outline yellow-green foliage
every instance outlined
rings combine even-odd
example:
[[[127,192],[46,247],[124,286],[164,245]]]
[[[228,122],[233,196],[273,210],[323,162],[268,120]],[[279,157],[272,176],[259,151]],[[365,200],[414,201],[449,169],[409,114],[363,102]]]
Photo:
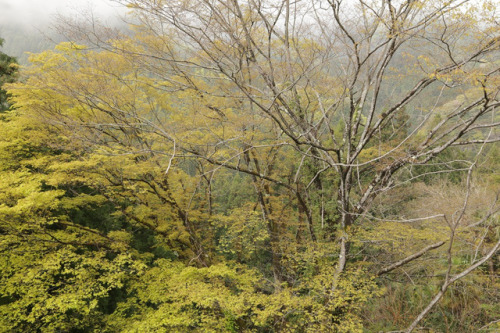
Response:
[[[282,332],[362,332],[360,319],[357,315],[366,301],[376,293],[377,287],[372,279],[366,279],[366,270],[357,270],[349,272],[346,278],[342,279],[335,291],[331,291],[330,270],[326,270],[302,287],[307,289],[285,287],[278,292],[264,293],[265,283],[257,272],[240,265],[217,264],[207,268],[196,268],[166,260],[158,260],[147,272],[131,285],[131,298],[117,306],[115,313],[111,315],[109,324],[114,326],[118,330],[128,332],[256,332],[274,330]],[[123,316],[128,313],[135,314],[125,322]]]
[[[478,60],[477,68],[459,67],[450,72],[438,70],[448,61],[408,53],[406,65],[394,69],[399,59],[359,59],[347,66],[348,54],[325,53],[336,43],[317,39],[315,33],[305,38],[268,31],[267,13],[258,13],[242,2],[206,1],[217,10],[208,20],[222,30],[215,33],[212,24],[206,28],[207,47],[190,49],[190,45],[177,45],[178,35],[167,28],[151,34],[147,26],[137,26],[135,37],[109,41],[107,50],[64,42],[54,49],[32,56],[22,82],[8,85],[15,109],[0,114],[0,332],[363,332],[364,325],[373,330],[402,329],[437,293],[443,276],[456,273],[474,263],[499,236],[495,201],[487,209],[476,202],[494,195],[471,195],[465,206],[457,184],[465,178],[459,173],[454,188],[435,182],[418,196],[415,192],[424,166],[418,163],[439,154],[435,170],[455,167],[437,148],[463,129],[466,139],[484,139],[492,126],[482,125],[468,135],[466,126],[449,121],[434,134],[433,128],[448,117],[473,124],[467,111],[453,116],[467,101],[492,92],[497,78],[484,82],[484,67],[494,62]],[[485,324],[497,315],[498,283],[490,280],[498,272],[498,262],[467,277],[440,306],[441,313],[480,316],[473,324]],[[386,26],[395,37],[402,38],[404,21],[420,17],[404,13],[427,2],[410,0],[406,9],[381,11],[381,20],[395,19],[369,29],[372,11],[365,10],[365,25],[344,40],[349,44],[370,29],[375,34],[354,44],[354,49],[371,57],[400,48],[390,40],[376,48]],[[393,270],[386,281],[376,271],[439,241],[449,242],[451,236],[455,243],[432,250],[405,266],[404,274]],[[464,86],[462,93],[441,92],[436,102],[418,101],[424,90],[439,84]],[[477,165],[491,184],[481,186],[491,192],[498,183],[496,157]],[[390,92],[394,83],[410,86],[424,70],[422,82],[408,96],[410,102],[390,106],[405,90],[399,86]],[[433,218],[401,223],[384,218],[388,216],[432,215],[439,210]],[[237,3],[241,3],[231,34],[221,23]],[[464,222],[454,228],[443,217],[463,216]],[[401,183],[412,188],[394,192],[394,197],[381,195]],[[169,1],[152,1],[156,12]],[[180,62],[170,61],[178,52],[187,57]],[[479,151],[493,157],[494,147]],[[197,1],[181,1],[183,7],[193,6]],[[492,101],[472,107],[472,113]],[[358,66],[354,79],[347,74]],[[414,38],[426,32],[416,28]],[[482,226],[473,224],[485,216]],[[401,281],[408,277],[411,287]]]
[[[170,205],[161,200],[179,198],[179,205],[183,205],[182,197],[192,182],[187,174],[178,169],[171,171],[169,188],[157,188],[157,194],[143,180],[163,179],[162,171],[155,170],[154,163],[125,155],[109,156],[85,153],[73,142],[73,151],[61,149],[66,141],[65,137],[51,137],[45,128],[23,114],[11,111],[0,124],[3,128],[0,149],[2,155],[0,196],[3,200],[0,206],[1,296],[0,308],[2,332],[18,331],[31,332],[38,327],[47,332],[67,331],[76,328],[84,330],[143,332],[192,332],[255,332],[259,331],[350,332],[361,331],[361,321],[358,315],[363,304],[377,292],[376,283],[365,270],[358,269],[347,272],[332,292],[331,278],[334,262],[324,259],[325,251],[312,250],[290,265],[283,257],[283,266],[298,279],[291,285],[274,286],[261,272],[241,264],[220,262],[201,268],[189,266],[190,261],[182,262],[175,258],[188,256],[189,236]],[[266,248],[269,236],[265,221],[248,205],[234,210],[227,215],[214,216],[208,223],[224,231],[216,246],[221,255],[238,254],[239,260],[249,262]],[[139,241],[132,231],[141,226],[150,231],[157,241],[149,251],[163,249],[160,256],[168,255],[172,259],[151,259],[159,255],[143,250],[141,254],[133,246]],[[91,212],[107,205],[111,208],[97,213],[111,215],[80,218],[74,212]],[[283,239],[281,246],[292,254],[300,255],[301,249],[289,247]],[[196,219],[203,219],[204,214],[198,214]]]
[[[360,319],[357,315],[362,304],[373,295],[377,287],[364,271],[347,272],[335,291],[331,292],[331,274],[335,262],[322,261],[322,267],[314,260],[320,253],[311,253],[312,264],[305,259],[296,261],[291,271],[299,279],[292,285],[275,285],[261,272],[241,264],[223,261],[228,254],[242,262],[264,260],[258,256],[266,253],[270,239],[268,227],[261,214],[248,203],[227,213],[210,217],[202,209],[190,212],[190,219],[204,229],[214,226],[221,234],[214,249],[222,262],[205,267],[190,266],[193,255],[190,235],[178,212],[192,205],[203,205],[203,197],[196,194],[198,181],[174,164],[167,175],[157,164],[164,158],[137,152],[138,145],[123,135],[119,144],[98,145],[89,150],[83,141],[71,139],[75,132],[43,124],[38,115],[41,106],[34,101],[42,99],[47,110],[64,109],[64,113],[73,117],[88,117],[88,110],[75,104],[74,98],[50,89],[56,78],[33,75],[28,81],[25,92],[15,91],[18,109],[2,116],[0,146],[0,230],[1,272],[0,307],[2,331],[35,331],[37,327],[47,332],[67,331],[72,329],[141,332],[182,332],[309,331],[360,331]],[[78,53],[63,44],[58,53],[48,52],[33,58],[41,74],[51,73],[52,68],[74,70],[65,60],[69,55],[79,57]],[[281,248],[299,254],[301,250],[289,246],[283,238]],[[147,239],[134,235],[134,229],[150,235]],[[134,150],[132,154],[121,154],[120,146]],[[276,208],[282,205],[281,199],[271,198]],[[210,139],[200,132],[196,140],[205,141]],[[78,75],[88,75],[83,69]]]
[[[124,283],[128,279],[130,274],[138,274],[144,269],[144,265],[134,261],[130,255],[120,254],[111,260],[107,258],[106,251],[95,251],[82,254],[74,248],[70,247],[61,248],[46,246],[31,246],[28,250],[21,245],[10,245],[15,248],[9,251],[9,255],[3,256],[0,265],[2,272],[0,293],[5,304],[0,306],[0,324],[2,332],[27,332],[34,331],[36,326],[47,332],[57,332],[80,328],[95,329],[102,325],[102,308],[111,291],[122,288]]]

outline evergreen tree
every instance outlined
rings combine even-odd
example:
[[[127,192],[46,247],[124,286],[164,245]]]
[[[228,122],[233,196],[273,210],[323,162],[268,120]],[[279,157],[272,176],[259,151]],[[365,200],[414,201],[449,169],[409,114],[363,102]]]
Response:
[[[16,58],[10,56],[0,51],[0,112],[7,110],[10,106],[8,103],[7,98],[8,96],[6,91],[2,88],[5,83],[11,83],[15,81],[17,76],[18,69],[17,62]],[[0,40],[0,47],[3,45],[4,41],[1,37]]]

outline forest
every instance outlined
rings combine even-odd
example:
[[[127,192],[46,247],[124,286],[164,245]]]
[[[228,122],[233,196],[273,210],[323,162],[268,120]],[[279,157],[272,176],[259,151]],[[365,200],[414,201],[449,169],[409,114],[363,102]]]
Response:
[[[21,67],[15,58],[0,51],[0,332],[488,332],[500,332],[500,2],[496,0],[115,0],[128,8],[127,27],[113,28],[92,17],[58,18],[57,30],[67,40],[50,49],[29,56],[29,64]]]

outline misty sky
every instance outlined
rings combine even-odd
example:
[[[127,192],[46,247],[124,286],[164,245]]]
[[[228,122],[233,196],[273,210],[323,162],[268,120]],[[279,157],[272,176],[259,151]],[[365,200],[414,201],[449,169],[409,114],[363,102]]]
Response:
[[[53,21],[57,14],[74,15],[91,9],[96,17],[105,18],[116,16],[119,12],[124,13],[123,7],[109,0],[0,0],[0,26],[13,25],[20,25],[35,28],[40,28]]]

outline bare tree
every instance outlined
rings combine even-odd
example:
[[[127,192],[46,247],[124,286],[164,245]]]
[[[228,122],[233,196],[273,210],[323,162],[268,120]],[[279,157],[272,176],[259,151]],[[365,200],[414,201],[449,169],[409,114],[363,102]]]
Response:
[[[402,169],[416,165],[424,165],[451,147],[499,141],[497,132],[484,139],[484,131],[498,126],[495,110],[498,106],[498,64],[495,60],[499,46],[498,24],[495,15],[481,17],[481,23],[476,25],[466,13],[468,1],[360,1],[345,3],[341,1],[220,1],[121,1],[136,10],[137,18],[147,33],[160,38],[162,44],[143,44],[143,53],[122,49],[113,49],[139,58],[140,65],[154,75],[169,81],[173,75],[183,78],[183,85],[173,84],[179,89],[187,89],[203,95],[218,94],[224,98],[240,101],[240,107],[273,123],[278,127],[283,139],[305,158],[316,160],[322,166],[313,178],[320,178],[323,171],[332,168],[339,177],[337,192],[328,194],[337,200],[340,218],[332,222],[340,232],[334,237],[340,244],[337,274],[344,270],[349,250],[348,227],[360,220],[378,195],[394,186],[395,177]],[[249,173],[262,180],[284,186],[305,198],[307,190],[297,189],[297,184],[286,184],[254,169],[240,167],[234,158],[219,160],[184,147],[190,153],[205,159],[211,163]],[[221,88],[216,91],[207,91],[189,79],[198,76]],[[250,145],[239,144],[239,154],[259,149]],[[410,108],[415,119],[397,122]],[[313,179],[303,179],[298,169],[294,182],[310,183]],[[308,213],[311,238],[315,238],[313,222]],[[406,76],[405,84],[397,84],[400,75]],[[357,184],[359,177],[365,178],[364,182]],[[398,176],[397,181],[406,181]]]

